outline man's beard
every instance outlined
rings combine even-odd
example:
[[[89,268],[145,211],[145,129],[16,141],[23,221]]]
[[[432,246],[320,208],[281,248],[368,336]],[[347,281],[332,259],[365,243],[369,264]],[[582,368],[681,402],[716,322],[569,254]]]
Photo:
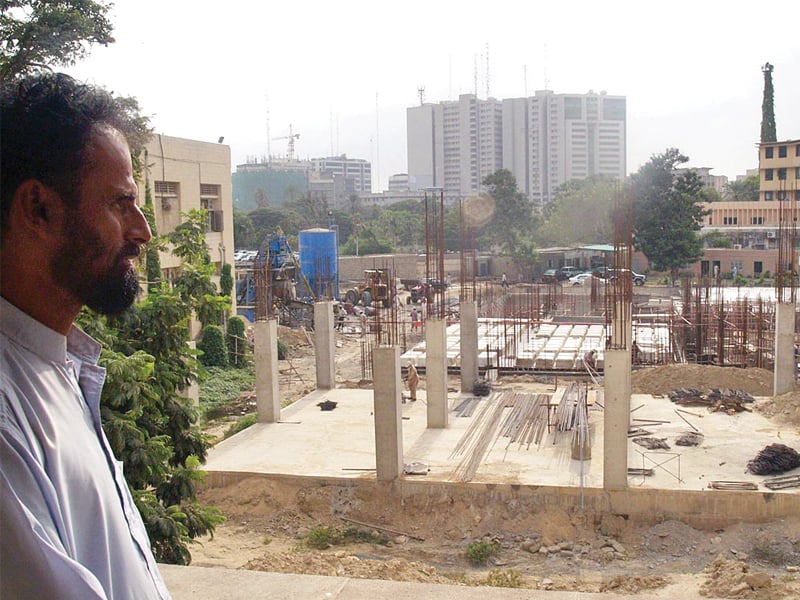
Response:
[[[128,266],[125,259],[139,254],[139,246],[127,242],[117,254],[111,267],[104,272],[98,273],[93,272],[93,264],[103,259],[107,249],[102,239],[94,232],[88,231],[78,223],[76,219],[70,219],[73,223],[68,223],[66,228],[69,238],[63,245],[52,263],[53,275],[56,282],[66,289],[84,305],[97,312],[108,315],[118,314],[130,307],[139,292],[138,276],[133,266]]]

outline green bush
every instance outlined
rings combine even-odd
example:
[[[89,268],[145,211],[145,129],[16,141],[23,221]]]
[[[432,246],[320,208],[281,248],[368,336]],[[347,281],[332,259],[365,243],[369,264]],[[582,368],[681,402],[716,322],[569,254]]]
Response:
[[[279,338],[277,342],[277,352],[279,360],[285,360],[288,355],[289,347],[287,343],[283,340]]]
[[[376,531],[366,531],[353,526],[348,526],[341,530],[333,527],[318,525],[311,529],[306,537],[306,544],[313,548],[320,549],[325,549],[335,545],[341,545],[349,543],[375,543],[383,545],[388,544],[389,539],[386,535]]]
[[[227,344],[229,365],[239,368],[245,367],[245,359],[247,352],[247,341],[245,335],[245,322],[240,316],[233,316],[229,318],[227,325]]]
[[[326,526],[319,525],[312,528],[306,537],[306,543],[311,547],[317,549],[326,549],[338,542],[336,541],[337,533],[334,528]]]
[[[513,569],[494,569],[489,572],[486,581],[486,585],[493,587],[518,588],[522,587],[522,581],[520,573]]]
[[[214,366],[223,367],[228,365],[227,355],[222,328],[216,325],[208,325],[203,328],[200,340],[196,346],[204,353],[199,358],[200,362],[206,366]]]
[[[470,563],[477,565],[485,564],[491,556],[497,553],[499,546],[497,542],[485,540],[480,540],[468,544],[466,548],[466,556]]]

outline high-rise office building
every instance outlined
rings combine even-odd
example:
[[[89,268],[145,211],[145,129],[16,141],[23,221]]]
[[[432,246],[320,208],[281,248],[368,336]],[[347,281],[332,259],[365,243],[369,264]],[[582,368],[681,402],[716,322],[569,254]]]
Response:
[[[501,168],[508,169],[515,177],[519,190],[539,207],[552,201],[555,189],[566,181],[604,174],[623,179],[626,173],[626,99],[622,96],[609,96],[605,92],[582,94],[558,94],[545,90],[527,98],[478,100],[474,95],[462,95],[458,101],[423,105],[407,109],[408,172],[420,188],[434,187],[443,189],[448,200],[456,200],[479,192],[482,179]]]
[[[472,94],[464,94],[456,101],[449,101],[436,104],[425,104],[407,109],[407,128],[409,175],[417,189],[435,188],[443,190],[447,201],[454,201],[479,193],[483,179],[502,167],[502,103],[496,99],[481,100]]]

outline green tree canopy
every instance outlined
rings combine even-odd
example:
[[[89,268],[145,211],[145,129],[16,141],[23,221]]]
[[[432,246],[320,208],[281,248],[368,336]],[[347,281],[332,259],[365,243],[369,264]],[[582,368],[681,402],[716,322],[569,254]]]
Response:
[[[762,68],[764,80],[764,86],[762,104],[761,142],[773,142],[777,141],[777,136],[774,109],[774,92],[772,79],[773,65],[767,62]]]
[[[2,0],[0,15],[0,80],[4,81],[56,66],[69,66],[85,56],[92,44],[107,45],[114,42],[112,35],[113,26],[106,16],[112,3],[89,0]]]
[[[487,248],[493,246],[507,253],[514,255],[524,242],[530,241],[531,234],[535,227],[535,220],[533,216],[531,202],[517,189],[517,182],[509,170],[501,169],[488,176],[482,181],[482,185],[486,186],[489,196],[493,199],[495,208],[491,222],[484,228],[479,237],[479,245]]]
[[[553,200],[544,210],[544,218],[537,228],[535,238],[542,246],[607,243],[613,240],[613,210],[615,199],[619,193],[619,184],[615,179],[601,174],[585,179],[574,179],[563,184],[556,189]]]
[[[752,175],[740,180],[734,181],[730,181],[726,184],[723,199],[731,201],[758,201],[760,184],[758,176]]]
[[[694,170],[690,170],[676,176],[674,172],[677,166],[689,160],[673,147],[661,154],[653,155],[631,178],[631,191],[633,199],[633,214],[634,246],[645,254],[654,270],[670,272],[674,278],[679,270],[698,260],[703,253],[698,234],[705,211],[699,203],[705,201],[704,186]]]

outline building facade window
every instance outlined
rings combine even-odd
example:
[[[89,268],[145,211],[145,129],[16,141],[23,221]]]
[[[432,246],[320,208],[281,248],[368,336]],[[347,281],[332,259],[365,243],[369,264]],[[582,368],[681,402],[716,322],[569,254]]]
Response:
[[[773,180],[773,169],[766,169],[764,174],[765,180],[769,181]]]
[[[774,148],[772,147],[768,147],[766,148],[765,149],[765,158],[769,159],[773,158]]]
[[[763,223],[763,217],[759,216],[760,217],[752,217],[752,219],[751,224],[756,225],[762,225]]]
[[[787,146],[783,145],[784,146],[779,146],[779,152],[778,154],[779,158],[786,158],[787,156]]]
[[[223,231],[223,214],[221,200],[221,186],[217,184],[206,184],[200,183],[200,194],[201,208],[207,211],[207,232],[219,232]]]
[[[732,216],[726,216],[728,217],[723,217],[723,224],[726,225],[737,225],[738,223],[738,217]]]
[[[763,273],[763,262],[761,261],[754,261],[754,275],[758,276],[759,275]]]
[[[786,180],[787,175],[787,171],[786,168],[778,168],[777,170],[777,174],[778,180]]]
[[[181,220],[180,214],[181,210],[180,185],[178,182],[165,181],[154,181],[154,193],[156,205],[161,209],[158,213],[157,224],[159,233],[168,233],[174,230],[180,224]]]
[[[772,201],[774,198],[774,193],[771,191],[765,191],[764,193],[764,197],[765,201]]]

